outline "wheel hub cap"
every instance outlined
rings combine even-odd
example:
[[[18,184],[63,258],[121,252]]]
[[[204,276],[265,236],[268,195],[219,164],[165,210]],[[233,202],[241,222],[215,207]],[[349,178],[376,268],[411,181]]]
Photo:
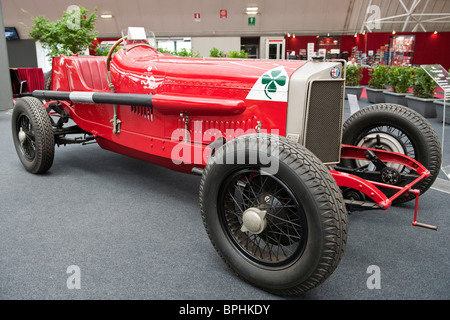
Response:
[[[21,145],[23,145],[26,139],[26,135],[21,126],[20,129],[20,130],[18,134],[19,142],[20,140]]]
[[[266,221],[265,216],[266,216],[266,212],[265,210],[261,210],[257,208],[251,207],[246,210],[243,214],[242,221],[243,219],[243,223],[240,231],[244,232],[248,231],[254,234],[258,234],[260,233],[265,229],[266,225]]]
[[[367,148],[374,148],[381,147],[382,150],[403,154],[405,154],[405,151],[401,143],[394,137],[389,134],[385,133],[374,133],[368,135],[362,140],[356,146]],[[402,171],[403,167],[401,164],[394,164],[390,163],[389,166],[400,172]],[[369,164],[369,161],[361,160],[357,160],[357,166],[363,166]]]

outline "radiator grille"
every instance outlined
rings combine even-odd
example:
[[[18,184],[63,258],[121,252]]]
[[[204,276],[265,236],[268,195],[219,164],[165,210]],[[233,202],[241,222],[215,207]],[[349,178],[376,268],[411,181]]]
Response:
[[[338,80],[316,80],[310,82],[308,101],[306,132],[304,145],[311,151],[324,163],[338,163],[340,160],[340,154],[342,131],[343,103],[344,85],[344,81]]]

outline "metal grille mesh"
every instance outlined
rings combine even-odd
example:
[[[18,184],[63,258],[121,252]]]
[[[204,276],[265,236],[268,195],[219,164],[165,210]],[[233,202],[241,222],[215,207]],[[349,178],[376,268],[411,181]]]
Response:
[[[305,146],[311,151],[324,163],[338,163],[340,159],[340,153],[342,132],[342,128],[344,81],[330,80],[317,80],[310,83],[309,99],[307,115],[306,135],[305,140]]]

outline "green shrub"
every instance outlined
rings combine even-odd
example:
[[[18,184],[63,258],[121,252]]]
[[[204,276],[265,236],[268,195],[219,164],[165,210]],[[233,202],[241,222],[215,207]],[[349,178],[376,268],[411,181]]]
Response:
[[[92,42],[98,33],[94,30],[97,17],[97,8],[90,16],[87,9],[80,6],[77,11],[69,12],[63,12],[61,19],[52,22],[43,16],[35,17],[30,14],[25,10],[22,11],[29,14],[34,24],[29,31],[29,36],[35,40],[41,42],[43,47],[49,50],[48,56],[51,57],[61,55],[68,55],[77,54],[92,46]]]
[[[368,82],[368,84],[370,88],[379,89],[385,89],[387,84],[388,84],[388,73],[389,67],[384,65],[378,65],[371,69],[369,70],[369,74],[370,78]]]
[[[217,48],[213,47],[214,48],[210,49],[210,57],[224,57],[224,55],[223,51],[222,51]]]
[[[248,58],[248,53],[245,52],[245,50],[242,50],[239,52],[236,50],[232,51],[230,51],[227,56],[230,58]]]
[[[99,44],[95,49],[96,55],[99,56],[107,56],[112,46],[113,45],[107,46],[109,45],[105,46]],[[115,48],[114,53],[121,49],[123,47],[121,46],[120,45]]]
[[[426,71],[419,67],[414,69],[413,82],[412,84],[414,96],[421,98],[431,99],[434,98],[435,88],[436,90],[437,85],[433,79],[426,73]]]
[[[413,78],[412,67],[400,66],[393,66],[389,68],[388,77],[388,83],[392,86],[393,92],[398,93],[407,93],[412,84]]]
[[[345,85],[347,86],[351,86],[356,87],[360,85],[360,80],[361,82],[363,69],[361,66],[354,65],[350,65],[346,67],[346,76]]]
[[[173,51],[162,48],[158,48],[158,51],[162,53],[168,53],[176,56],[189,57],[198,57],[201,55],[197,52],[192,51],[192,49],[188,50],[185,48],[183,48],[178,51]]]

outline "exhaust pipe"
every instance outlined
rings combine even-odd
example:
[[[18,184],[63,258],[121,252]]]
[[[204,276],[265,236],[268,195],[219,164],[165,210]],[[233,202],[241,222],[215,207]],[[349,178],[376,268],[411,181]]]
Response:
[[[152,106],[152,95],[142,94],[118,93],[92,92],[74,91],[70,92],[45,90],[36,90],[31,94],[35,97],[42,100],[57,100],[70,101],[79,103],[96,104],[113,104],[122,105],[145,106]]]

